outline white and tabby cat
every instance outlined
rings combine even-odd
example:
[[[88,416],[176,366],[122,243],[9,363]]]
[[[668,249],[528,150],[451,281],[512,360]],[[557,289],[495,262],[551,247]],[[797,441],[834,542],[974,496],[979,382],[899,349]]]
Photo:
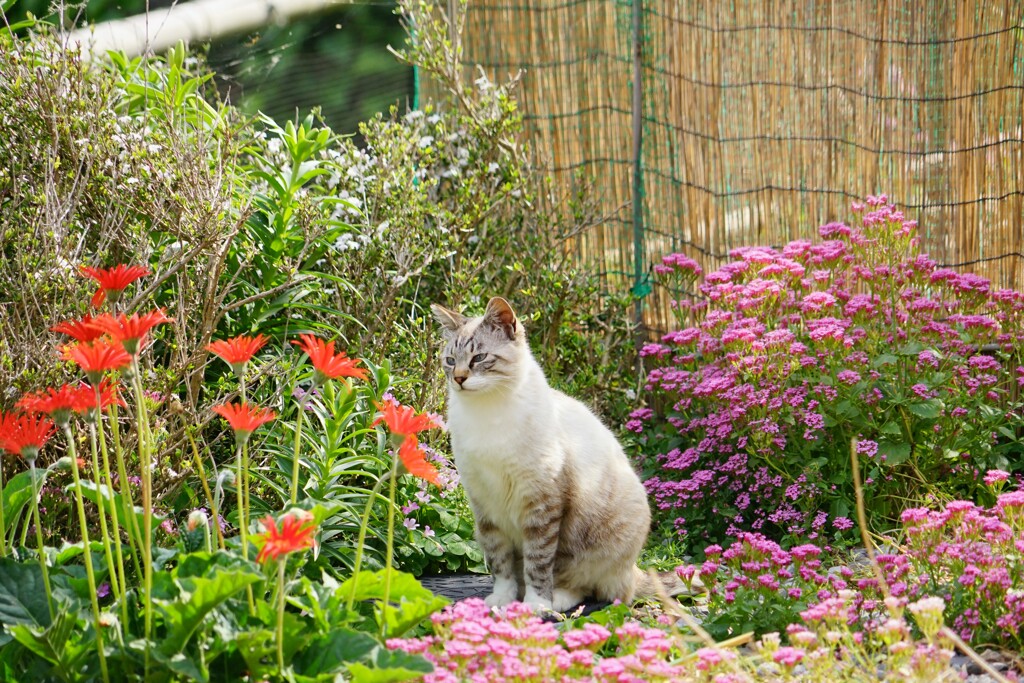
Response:
[[[432,310],[444,329],[446,340],[442,361],[449,384],[448,425],[455,462],[475,515],[477,537],[494,578],[494,590],[485,602],[492,607],[518,600],[563,612],[587,598],[629,601],[637,591],[652,593],[648,577],[635,566],[649,531],[650,515],[646,492],[613,434],[580,402],[550,387],[540,366],[530,352],[523,329],[509,304],[503,298],[492,298],[483,316],[467,317],[435,304]]]

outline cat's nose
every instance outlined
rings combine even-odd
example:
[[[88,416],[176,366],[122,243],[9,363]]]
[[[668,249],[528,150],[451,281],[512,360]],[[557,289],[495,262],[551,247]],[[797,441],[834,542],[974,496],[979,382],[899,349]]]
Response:
[[[453,379],[460,387],[464,384],[463,383],[467,378],[468,377],[464,376],[453,375]]]

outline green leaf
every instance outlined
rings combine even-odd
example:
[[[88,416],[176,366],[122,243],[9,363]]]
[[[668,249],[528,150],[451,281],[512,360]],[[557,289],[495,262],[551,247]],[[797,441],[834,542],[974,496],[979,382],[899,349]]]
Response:
[[[880,354],[873,359],[871,363],[873,368],[877,368],[894,364],[898,361],[898,357],[892,354]]]
[[[355,663],[348,665],[354,683],[397,683],[403,681],[415,680],[434,670],[432,664],[423,657],[398,650],[388,650],[380,647],[375,653],[372,662],[372,668],[361,663]]]
[[[901,464],[907,460],[912,452],[912,448],[910,444],[905,442],[898,442],[880,441],[878,452],[886,457],[885,464],[889,466],[895,466]]]
[[[846,418],[855,418],[861,415],[860,409],[854,405],[850,400],[843,400],[836,404],[836,413],[840,416]]]
[[[245,631],[238,634],[236,640],[238,651],[242,656],[249,670],[254,677],[269,676],[276,668],[276,651],[275,636],[273,632],[267,629]]]
[[[70,640],[74,633],[82,634],[85,630],[78,624],[76,613],[72,611],[59,612],[51,625],[46,628],[30,626],[26,624],[18,624],[8,629],[19,643],[39,657],[53,665],[56,673],[66,680],[77,679],[75,663],[86,653],[94,648],[92,638],[80,638],[76,640]]]
[[[348,629],[340,628],[331,631],[324,636],[310,642],[308,647],[295,658],[293,664],[297,672],[312,675],[321,673],[342,671],[348,664],[359,661],[368,661],[375,650],[381,647],[379,642],[369,634]]]
[[[11,525],[15,524],[23,508],[31,501],[33,493],[31,474],[31,469],[20,473],[11,478],[3,488],[2,497],[3,512],[5,527],[1,532],[6,534]],[[37,487],[41,489],[47,477],[48,470],[37,468],[36,473]]]
[[[429,590],[423,587],[415,577],[404,572],[392,570],[389,600],[396,602],[403,599],[411,600],[433,598],[434,594]],[[356,600],[377,599],[383,599],[385,570],[375,571],[361,571],[355,579],[357,583],[356,594]],[[348,596],[353,578],[352,577],[341,584],[338,589],[338,595]]]
[[[391,605],[386,613],[387,623],[387,634],[391,637],[399,637],[450,602],[446,598],[439,596],[409,600],[404,599],[396,605]]]
[[[924,419],[935,419],[940,417],[944,406],[941,400],[932,398],[926,401],[912,403],[907,405],[907,409],[913,414]]]
[[[0,623],[8,625],[23,624],[46,627],[52,623],[41,568],[36,562],[20,563],[8,558],[0,558]]]
[[[221,570],[209,577],[189,577],[179,580],[185,601],[155,601],[165,616],[167,632],[159,648],[165,654],[170,655],[182,651],[194,632],[203,622],[211,611],[234,595],[262,579],[261,575],[251,571]]]
[[[888,421],[879,430],[881,434],[896,436],[902,435],[902,429],[899,423],[895,421]]]

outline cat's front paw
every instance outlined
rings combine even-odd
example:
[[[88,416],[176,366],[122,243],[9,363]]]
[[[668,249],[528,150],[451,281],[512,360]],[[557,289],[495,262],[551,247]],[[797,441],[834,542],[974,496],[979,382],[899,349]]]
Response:
[[[485,602],[488,607],[503,607],[516,600],[518,587],[515,581],[498,577],[495,581],[492,593],[485,598]]]
[[[575,592],[564,589],[556,588],[553,593],[552,604],[552,610],[564,613],[579,605],[583,602],[583,596]]]
[[[551,600],[541,595],[531,588],[527,589],[523,602],[538,612],[547,611],[552,610],[552,604]]]
[[[485,597],[485,603],[489,608],[503,607],[509,604],[515,600],[515,595],[511,596],[511,597],[504,593],[492,592],[491,594]]]

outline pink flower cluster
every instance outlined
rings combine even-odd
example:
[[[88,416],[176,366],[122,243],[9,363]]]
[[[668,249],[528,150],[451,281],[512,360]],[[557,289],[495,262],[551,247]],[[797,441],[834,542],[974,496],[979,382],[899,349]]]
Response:
[[[967,497],[981,488],[980,475],[1005,436],[1024,425],[1020,400],[1007,390],[1024,379],[1021,350],[1024,345],[1024,294],[1011,290],[994,290],[984,278],[943,268],[917,250],[916,225],[881,196],[856,206],[860,226],[831,223],[819,229],[823,242],[794,241],[781,248],[749,247],[732,250],[733,261],[706,275],[693,294],[703,302],[676,306],[681,327],[640,351],[650,366],[647,385],[651,405],[633,412],[627,425],[645,449],[647,470],[656,473],[645,482],[664,523],[709,542],[747,530],[777,535],[833,536],[849,527],[819,518],[821,509],[852,509],[853,488],[849,470],[850,440],[856,438],[874,518],[896,523],[906,501],[926,492],[907,488],[915,472],[928,472],[929,483],[944,482]],[[692,267],[678,277],[679,254],[660,273],[672,292],[694,282]]]
[[[669,661],[674,649],[664,630],[645,627],[638,622],[629,621],[611,631],[597,624],[588,623],[579,628],[560,631],[554,624],[544,621],[523,604],[513,603],[501,613],[490,610],[481,599],[469,599],[450,606],[432,616],[435,635],[408,639],[391,639],[387,643],[388,648],[423,655],[435,665],[435,671],[422,679],[427,683],[582,680],[633,683],[681,680],[686,669]]]
[[[985,642],[1002,642],[1019,649],[1024,645],[1024,503],[1024,489],[1000,494],[993,508],[984,508],[967,501],[952,501],[941,510],[914,508],[906,510],[902,516],[906,532],[906,562],[890,556],[879,558],[888,576],[911,599],[926,594],[942,596],[948,604],[953,626],[966,640],[976,639]]]
[[[904,540],[901,552],[876,556],[886,585],[881,586],[870,567],[822,566],[823,549],[809,543],[786,550],[760,534],[741,533],[726,551],[717,545],[707,546],[703,565],[677,567],[677,573],[687,581],[698,575],[708,589],[711,618],[705,626],[715,635],[718,624],[730,625],[739,620],[757,625],[758,630],[789,630],[791,643],[799,645],[800,637],[794,638],[797,615],[807,626],[836,622],[850,628],[854,634],[877,633],[908,603],[917,603],[919,612],[927,606],[942,603],[939,613],[968,642],[1000,643],[1014,650],[1024,645],[1024,489],[1001,494],[992,508],[985,508],[966,501],[953,501],[941,509],[913,508],[903,512]],[[920,625],[926,613],[921,612],[917,621]]]

